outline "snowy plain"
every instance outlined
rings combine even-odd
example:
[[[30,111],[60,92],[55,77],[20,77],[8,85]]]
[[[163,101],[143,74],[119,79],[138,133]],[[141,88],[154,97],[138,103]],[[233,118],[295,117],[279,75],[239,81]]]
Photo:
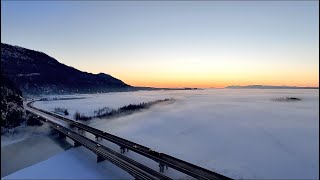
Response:
[[[175,98],[174,103],[157,105],[147,110],[114,119],[95,119],[88,122],[90,126],[106,131],[176,157],[236,179],[319,179],[319,90],[273,89],[207,89],[205,90],[163,91],[144,91],[98,94],[80,95],[86,99],[80,99],[53,101],[41,101],[34,103],[36,107],[51,111],[56,107],[68,108],[71,115],[76,111],[89,114],[98,108],[106,106],[115,108],[132,103],[138,103],[167,98]],[[290,102],[281,102],[272,100],[276,97],[299,97],[302,101]]]

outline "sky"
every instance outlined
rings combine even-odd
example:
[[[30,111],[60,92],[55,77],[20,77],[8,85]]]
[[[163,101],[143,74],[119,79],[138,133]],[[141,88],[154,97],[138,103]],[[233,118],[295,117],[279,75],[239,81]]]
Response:
[[[41,51],[55,58],[60,62],[86,72],[97,73],[103,72],[111,75],[133,86],[170,87],[197,87],[202,88],[215,87],[219,88],[231,85],[248,85],[252,84],[273,85],[304,86],[319,86],[319,1],[190,1],[59,1],[51,1],[47,2],[35,1],[1,1],[1,42]]]

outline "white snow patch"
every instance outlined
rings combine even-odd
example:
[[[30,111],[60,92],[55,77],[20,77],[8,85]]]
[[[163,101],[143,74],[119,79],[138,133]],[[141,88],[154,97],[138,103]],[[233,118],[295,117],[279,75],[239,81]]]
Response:
[[[58,100],[56,101],[36,101],[33,105],[48,111],[53,112],[56,107],[66,108],[70,114],[66,117],[73,119],[74,115],[77,111],[86,115],[93,116],[93,112],[99,108],[108,107],[116,109],[125,105],[132,104],[136,104],[144,102],[148,102],[157,100],[162,99],[170,98],[170,95],[162,94],[163,91],[157,91],[160,92],[157,96],[153,91],[139,91],[135,92],[121,92],[98,94],[90,94],[70,96],[71,95],[62,96],[64,95],[58,96],[48,96],[48,98],[68,98],[72,97],[83,98],[83,99]]]

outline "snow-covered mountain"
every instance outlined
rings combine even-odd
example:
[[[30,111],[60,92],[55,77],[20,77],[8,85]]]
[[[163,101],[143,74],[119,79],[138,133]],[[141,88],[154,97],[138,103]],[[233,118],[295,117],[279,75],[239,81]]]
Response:
[[[1,42],[1,73],[12,81],[21,89],[24,94],[53,94],[76,93],[90,93],[99,92],[122,91],[130,90],[131,86],[107,74],[102,73],[96,74],[89,73],[80,71],[72,67],[62,64],[52,57],[51,57],[44,53],[16,46],[9,45]]]

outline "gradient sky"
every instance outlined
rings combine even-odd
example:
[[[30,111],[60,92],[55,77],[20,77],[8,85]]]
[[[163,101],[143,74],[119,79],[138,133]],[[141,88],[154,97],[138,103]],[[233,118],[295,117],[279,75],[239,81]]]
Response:
[[[103,72],[118,78],[131,85],[138,86],[171,87],[223,87],[229,85],[246,85],[253,84],[276,85],[319,86],[319,1],[229,1],[225,2],[219,1],[178,1],[174,2],[164,1],[96,1],[92,2],[84,1],[71,2],[67,1],[50,2],[30,1],[26,2],[20,1],[13,2],[1,1],[1,34],[2,42],[45,52],[63,63],[84,71],[95,73]]]

